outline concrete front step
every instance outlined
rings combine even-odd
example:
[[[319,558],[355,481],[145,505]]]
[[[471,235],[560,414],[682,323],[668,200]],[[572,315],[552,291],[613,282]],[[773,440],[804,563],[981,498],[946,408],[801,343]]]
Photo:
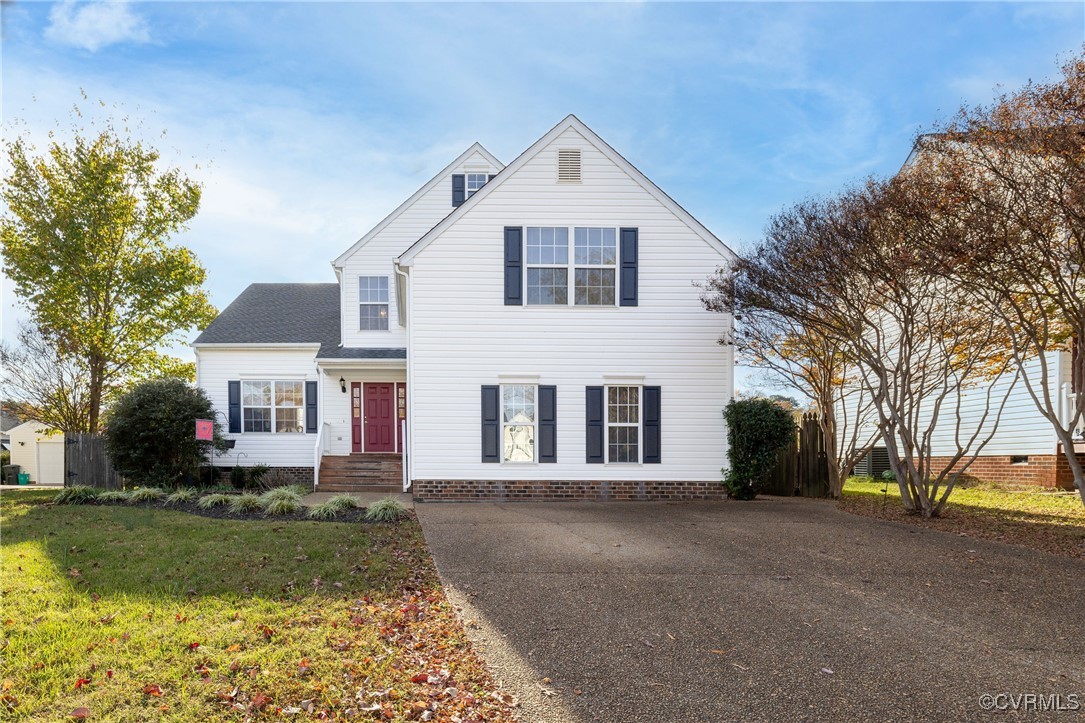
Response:
[[[325,483],[321,481],[317,488],[317,492],[326,493],[389,493],[402,492],[402,484],[377,484]]]

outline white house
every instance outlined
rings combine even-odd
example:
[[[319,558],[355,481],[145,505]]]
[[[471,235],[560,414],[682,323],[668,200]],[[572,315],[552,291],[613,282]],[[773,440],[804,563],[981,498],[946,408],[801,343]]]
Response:
[[[595,498],[718,498],[727,445],[722,410],[733,394],[732,349],[716,343],[731,319],[703,309],[697,284],[732,257],[724,244],[578,119],[570,115],[506,166],[475,143],[334,261],[335,284],[252,284],[195,341],[198,383],[210,395],[236,443],[221,465],[267,464],[322,490],[382,485],[411,486],[417,499]]]
[[[38,421],[29,421],[11,428],[8,432],[11,449],[11,464],[20,466],[20,473],[29,474],[30,481],[37,484],[62,485],[64,481],[65,468],[64,449],[64,435],[53,430]]]

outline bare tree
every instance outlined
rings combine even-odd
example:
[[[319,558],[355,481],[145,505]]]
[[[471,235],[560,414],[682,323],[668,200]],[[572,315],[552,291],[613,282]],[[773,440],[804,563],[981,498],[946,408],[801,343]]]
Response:
[[[1085,340],[1085,58],[1079,56],[1063,67],[1061,80],[1046,84],[1029,83],[1023,89],[1000,96],[989,106],[963,109],[956,118],[933,134],[921,138],[904,180],[915,187],[914,197],[925,196],[935,208],[924,211],[927,226],[941,229],[920,237],[930,270],[954,284],[973,288],[977,304],[1001,323],[1015,365],[1022,370],[1021,379],[1041,416],[1053,427],[1080,494],[1085,503],[1085,471],[1075,451],[1075,432],[1085,426],[1085,355],[1071,355],[1072,375],[1078,388],[1065,388],[1056,368],[1045,360],[1025,366],[1029,360],[1070,349],[1076,340]]]
[[[18,404],[23,412],[50,427],[68,433],[89,432],[90,390],[88,373],[80,358],[66,353],[52,340],[31,324],[24,322],[20,326],[16,344],[0,343],[0,382],[5,396]]]
[[[907,509],[931,516],[939,514],[959,475],[966,471],[992,437],[1007,396],[982,383],[1008,370],[1010,363],[1000,344],[1000,334],[988,315],[974,312],[966,289],[929,275],[911,250],[912,218],[896,209],[901,191],[891,183],[869,182],[865,187],[849,190],[830,200],[803,202],[773,218],[756,252],[738,260],[717,285],[725,307],[744,319],[750,309],[767,310],[833,342],[858,368],[855,379],[871,398],[878,428]],[[980,413],[972,424],[962,425],[965,395],[980,396]],[[948,438],[951,454],[935,454],[935,444]],[[952,424],[951,436],[941,430]]]

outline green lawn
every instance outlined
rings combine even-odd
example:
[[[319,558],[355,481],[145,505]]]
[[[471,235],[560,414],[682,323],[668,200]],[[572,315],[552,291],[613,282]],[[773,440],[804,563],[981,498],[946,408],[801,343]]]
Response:
[[[938,529],[1028,546],[1057,554],[1085,559],[1085,506],[1076,492],[1058,491],[1029,486],[1007,487],[983,484],[972,487],[958,487],[954,489],[940,518],[928,520],[904,512],[897,484],[851,477],[846,483],[841,506],[848,511],[865,515],[907,521]]]
[[[7,719],[65,720],[78,708],[87,708],[90,720],[221,720],[374,717],[417,720],[428,708],[434,719],[510,720],[509,710],[470,645],[440,587],[418,524],[412,519],[393,525],[214,520],[179,512],[123,506],[53,506],[50,491],[6,492],[0,504],[2,539],[3,700]]]

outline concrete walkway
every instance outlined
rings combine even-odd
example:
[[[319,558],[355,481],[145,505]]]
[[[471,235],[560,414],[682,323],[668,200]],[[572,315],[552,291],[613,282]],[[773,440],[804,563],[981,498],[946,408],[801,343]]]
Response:
[[[747,503],[608,503],[419,504],[417,512],[442,577],[466,621],[470,634],[504,686],[520,699],[525,721],[974,720],[1007,715],[984,712],[982,694],[1061,694],[1065,706],[1074,694],[1085,712],[1085,635],[1081,613],[1085,595],[1085,563],[916,527],[848,515],[821,501],[771,498]],[[1076,719],[1080,712],[1063,713],[1058,719]],[[1039,720],[1052,714],[1020,714]]]

